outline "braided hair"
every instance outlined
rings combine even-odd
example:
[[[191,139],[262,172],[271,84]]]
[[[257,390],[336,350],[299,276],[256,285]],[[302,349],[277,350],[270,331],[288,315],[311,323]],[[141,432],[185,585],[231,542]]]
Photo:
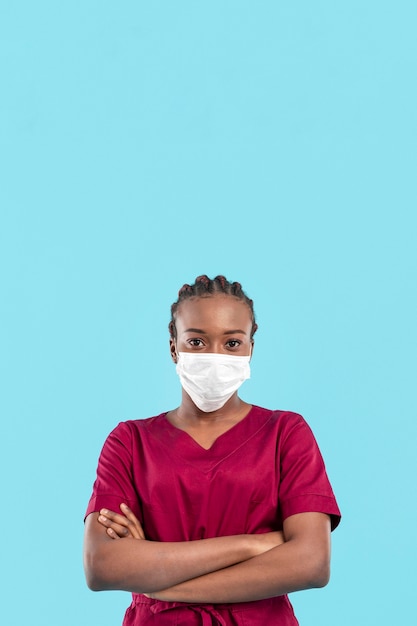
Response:
[[[212,295],[221,294],[229,295],[238,299],[247,304],[250,310],[252,318],[252,322],[251,339],[258,327],[255,321],[255,316],[253,302],[244,292],[239,282],[229,282],[223,275],[217,275],[214,279],[210,279],[207,275],[202,275],[197,277],[192,285],[185,284],[179,289],[177,301],[172,304],[171,309],[171,319],[168,326],[171,338],[176,339],[176,332],[175,319],[179,305],[184,301],[196,297],[208,297]]]

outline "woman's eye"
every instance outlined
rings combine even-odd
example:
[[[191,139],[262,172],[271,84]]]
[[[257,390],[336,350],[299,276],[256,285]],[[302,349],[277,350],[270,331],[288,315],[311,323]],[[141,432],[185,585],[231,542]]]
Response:
[[[241,342],[237,340],[231,340],[227,342],[228,347],[231,348],[235,348],[241,345]]]
[[[203,344],[202,340],[200,339],[190,339],[188,343],[193,347],[201,347]]]

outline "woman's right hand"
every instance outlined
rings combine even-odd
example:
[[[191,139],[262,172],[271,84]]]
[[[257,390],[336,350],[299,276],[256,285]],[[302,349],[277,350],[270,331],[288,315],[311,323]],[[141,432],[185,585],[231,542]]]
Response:
[[[130,537],[136,539],[145,540],[145,536],[140,522],[130,508],[126,504],[122,503],[120,507],[123,513],[123,515],[114,512],[107,509],[101,509],[98,518],[99,523],[106,527],[108,536],[113,539],[118,539]]]
[[[106,527],[108,536],[113,539],[118,539],[130,537],[141,540],[145,540],[145,536],[140,522],[132,511],[124,502],[120,507],[124,515],[113,512],[108,509],[101,509],[98,520],[102,525]],[[275,531],[259,534],[247,535],[253,551],[253,556],[257,556],[284,543],[284,539],[282,531]]]

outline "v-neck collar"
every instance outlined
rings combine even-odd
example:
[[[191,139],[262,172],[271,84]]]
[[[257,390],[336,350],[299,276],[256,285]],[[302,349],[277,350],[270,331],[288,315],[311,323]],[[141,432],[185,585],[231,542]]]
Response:
[[[174,425],[167,418],[167,413],[163,413],[155,418],[149,426],[149,432],[155,436],[169,449],[169,453],[181,458],[183,462],[188,462],[197,469],[204,472],[210,471],[216,466],[246,444],[258,431],[264,427],[274,413],[253,404],[245,417],[216,438],[211,447],[207,449],[200,445],[190,434]]]

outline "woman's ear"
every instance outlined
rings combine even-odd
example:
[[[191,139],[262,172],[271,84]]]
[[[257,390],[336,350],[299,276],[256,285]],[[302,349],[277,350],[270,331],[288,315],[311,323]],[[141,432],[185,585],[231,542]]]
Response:
[[[174,339],[172,338],[170,338],[170,352],[172,360],[176,364],[178,359],[177,355],[176,344]]]

